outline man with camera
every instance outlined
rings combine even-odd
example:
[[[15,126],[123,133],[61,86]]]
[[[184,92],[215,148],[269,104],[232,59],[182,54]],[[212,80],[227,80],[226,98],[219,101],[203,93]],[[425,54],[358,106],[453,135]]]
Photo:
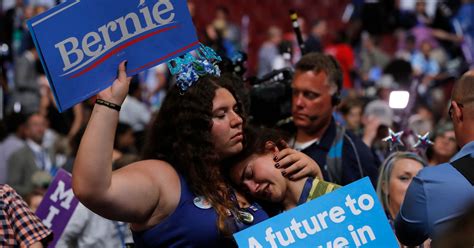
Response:
[[[358,137],[335,122],[332,114],[334,109],[340,101],[340,92],[342,85],[342,74],[339,64],[333,57],[319,53],[309,53],[302,57],[296,65],[294,78],[291,85],[292,89],[292,114],[294,127],[292,131],[294,135],[289,145],[311,157],[320,165],[325,180],[342,185],[348,184],[368,175],[374,186],[376,184],[377,170],[379,164],[368,147]]]

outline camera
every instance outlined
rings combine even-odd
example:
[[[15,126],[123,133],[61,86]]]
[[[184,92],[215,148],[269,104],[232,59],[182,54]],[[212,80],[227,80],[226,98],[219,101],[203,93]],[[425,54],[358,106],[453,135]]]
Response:
[[[282,68],[284,69],[275,70],[254,81],[250,91],[250,119],[253,124],[268,127],[274,127],[278,121],[282,120],[291,116],[291,96],[292,94],[291,83],[293,76],[293,70],[290,68]]]

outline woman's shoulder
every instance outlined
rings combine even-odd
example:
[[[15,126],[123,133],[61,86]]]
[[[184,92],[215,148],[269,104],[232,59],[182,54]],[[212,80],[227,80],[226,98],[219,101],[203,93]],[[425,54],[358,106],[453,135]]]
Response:
[[[130,176],[130,179],[137,178],[148,182],[153,184],[153,188],[158,189],[162,189],[167,188],[168,185],[180,185],[180,178],[178,172],[174,169],[172,165],[165,161],[161,160],[153,159],[147,160],[141,160],[133,163],[120,169],[119,171],[123,170],[126,175]]]
[[[134,173],[141,174],[134,178],[141,178],[140,182],[136,182],[136,187],[147,188],[149,193],[155,191],[159,199],[155,208],[148,219],[143,223],[134,223],[134,229],[138,230],[146,229],[159,223],[167,216],[175,210],[179,202],[181,194],[181,184],[179,175],[172,165],[165,161],[159,160],[141,160],[133,163],[121,169],[125,169],[129,171],[125,172],[132,178]]]
[[[125,167],[131,168],[129,169],[137,170],[145,172],[154,172],[159,169],[159,174],[166,173],[172,173],[177,174],[177,172],[170,163],[167,162],[163,160],[151,159],[147,159],[149,160],[141,160],[133,163]]]

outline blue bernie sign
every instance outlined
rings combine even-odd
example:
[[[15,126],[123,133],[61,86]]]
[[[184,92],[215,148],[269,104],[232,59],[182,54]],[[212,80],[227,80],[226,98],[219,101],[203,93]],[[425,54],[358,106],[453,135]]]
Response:
[[[146,69],[186,53],[199,47],[199,43],[196,34],[185,0],[69,0],[45,12],[32,18],[27,22],[60,111],[64,110],[96,94],[112,84],[116,76],[119,63],[124,60],[128,60],[127,69],[127,75],[132,76]]]
[[[328,248],[351,247],[399,247],[398,243],[369,179],[366,177],[326,195],[320,197],[235,234],[234,235],[239,247],[259,248],[268,247],[305,247]]]

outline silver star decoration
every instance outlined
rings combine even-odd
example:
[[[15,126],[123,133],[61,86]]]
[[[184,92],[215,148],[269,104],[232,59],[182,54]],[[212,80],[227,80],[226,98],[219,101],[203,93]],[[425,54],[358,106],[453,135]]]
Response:
[[[412,147],[415,148],[423,148],[423,149],[428,147],[428,146],[433,144],[434,143],[430,140],[429,139],[429,132],[426,133],[426,134],[422,136],[418,134],[417,133],[418,140],[414,146]]]
[[[396,133],[392,131],[389,127],[389,136],[383,139],[383,141],[388,142],[389,142],[390,146],[390,150],[392,150],[396,147],[400,145],[400,146],[404,146],[403,141],[402,143],[401,136],[402,136],[404,132],[402,131]]]

